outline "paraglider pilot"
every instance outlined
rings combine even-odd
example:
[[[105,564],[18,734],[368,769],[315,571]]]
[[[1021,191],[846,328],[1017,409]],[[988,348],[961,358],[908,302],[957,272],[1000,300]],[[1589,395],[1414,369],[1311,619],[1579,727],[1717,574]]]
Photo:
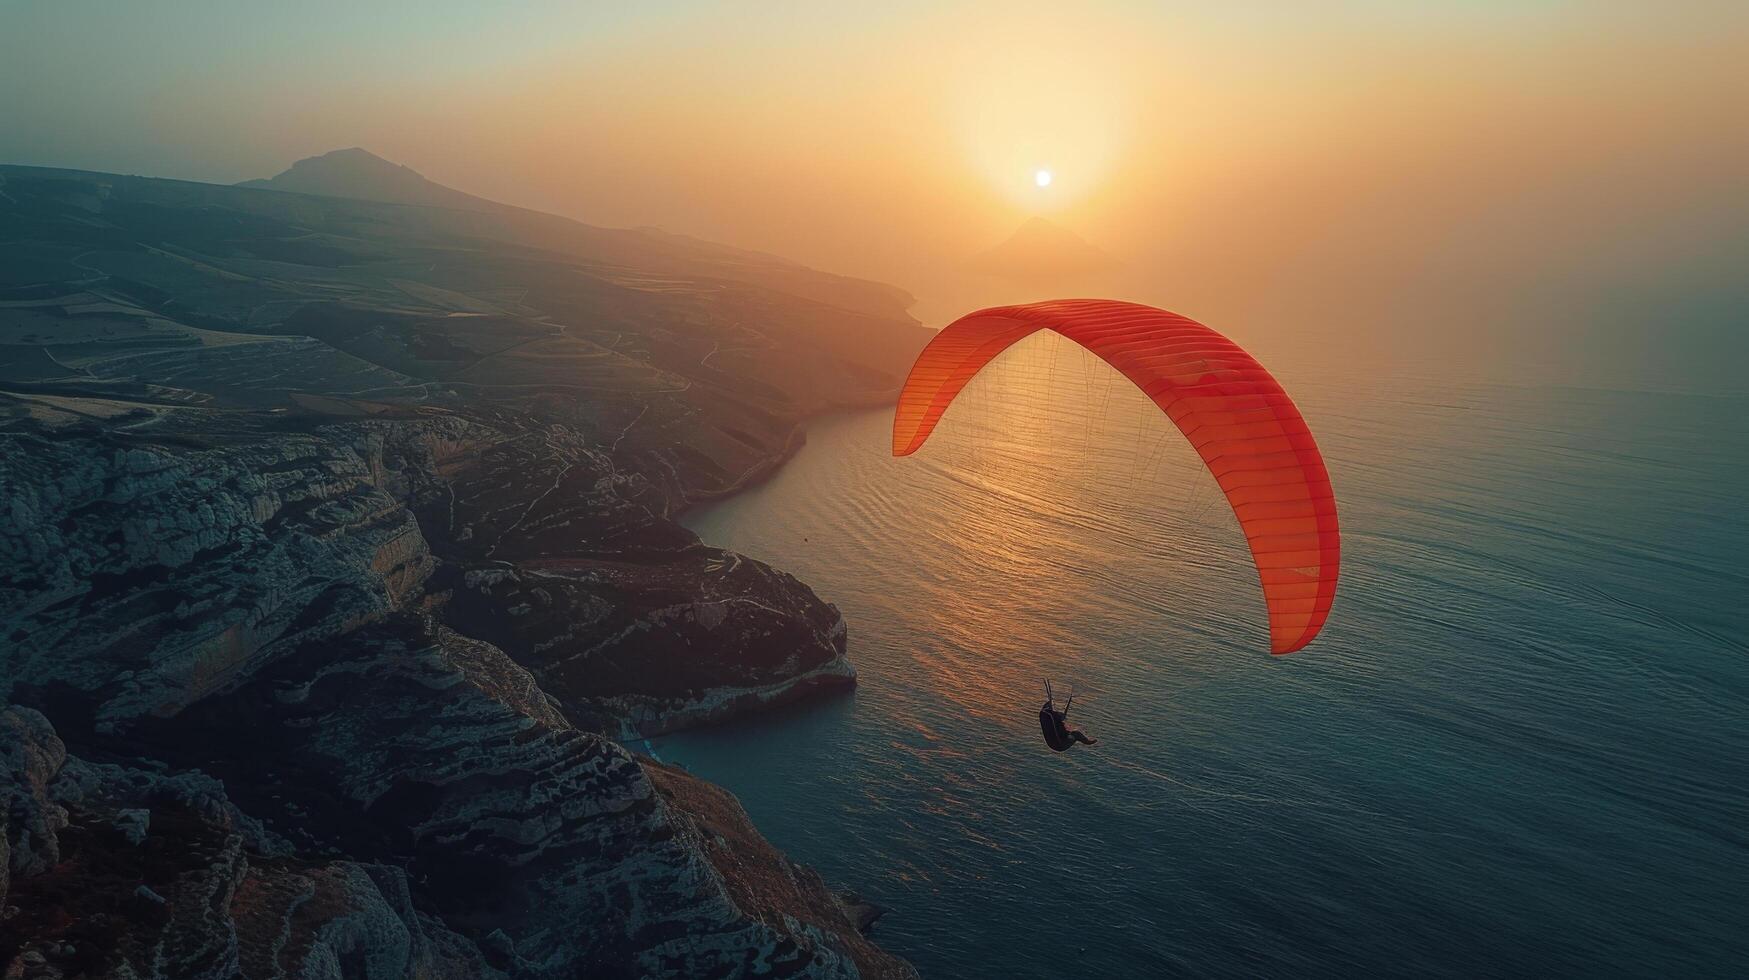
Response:
[[[1067,728],[1066,720],[1073,701],[1072,691],[1062,711],[1055,710],[1053,693],[1050,682],[1046,680],[1045,685],[1047,697],[1039,712],[1039,718],[1046,743],[1055,751],[1067,751],[1077,742],[1089,745],[1097,744],[1097,740],[1087,736],[1081,731]]]

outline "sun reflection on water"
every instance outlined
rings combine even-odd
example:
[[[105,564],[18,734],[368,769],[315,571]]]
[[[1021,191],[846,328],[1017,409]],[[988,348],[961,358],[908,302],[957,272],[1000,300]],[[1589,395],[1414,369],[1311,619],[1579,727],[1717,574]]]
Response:
[[[933,519],[911,525],[923,538],[912,543],[918,577],[928,590],[928,601],[903,611],[928,623],[920,634],[941,640],[940,648],[915,651],[914,663],[936,689],[972,715],[1011,718],[1015,693],[1039,688],[1039,649],[1055,649],[1066,666],[1107,655],[1087,644],[1086,623],[1133,621],[1134,608],[1123,581],[1141,574],[1179,594],[1208,590],[1195,580],[1222,563],[1248,569],[1242,538],[1205,467],[1169,420],[1135,387],[1084,349],[1051,333],[1038,333],[1018,344],[972,381],[956,400],[933,439],[916,455],[896,465],[926,467],[929,478],[915,481],[918,497],[904,506],[938,509]],[[1248,593],[1232,597],[1231,606],[1263,616],[1261,598]]]

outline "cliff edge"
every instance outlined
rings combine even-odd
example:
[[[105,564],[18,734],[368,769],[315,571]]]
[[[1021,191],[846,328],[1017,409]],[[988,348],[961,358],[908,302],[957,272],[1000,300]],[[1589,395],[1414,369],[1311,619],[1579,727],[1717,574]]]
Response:
[[[672,515],[758,479],[794,452],[809,414],[883,396],[925,336],[890,290],[660,233],[606,231],[513,209],[472,210],[33,168],[0,167],[0,705],[0,794],[0,961],[19,976],[904,976],[909,968],[870,945],[825,885],[766,845],[728,794],[631,755],[613,739],[696,724],[854,682],[842,617],[803,583],[758,561],[704,545]]]

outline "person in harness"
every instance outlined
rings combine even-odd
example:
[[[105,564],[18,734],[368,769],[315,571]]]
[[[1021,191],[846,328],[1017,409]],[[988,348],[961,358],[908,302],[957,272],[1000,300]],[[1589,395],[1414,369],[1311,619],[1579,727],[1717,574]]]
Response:
[[[1057,711],[1054,707],[1054,696],[1049,680],[1045,684],[1047,698],[1039,711],[1039,718],[1045,741],[1054,750],[1060,752],[1069,750],[1077,742],[1089,745],[1097,745],[1097,740],[1087,736],[1081,731],[1067,728],[1066,721],[1075,695],[1071,692],[1063,710]]]

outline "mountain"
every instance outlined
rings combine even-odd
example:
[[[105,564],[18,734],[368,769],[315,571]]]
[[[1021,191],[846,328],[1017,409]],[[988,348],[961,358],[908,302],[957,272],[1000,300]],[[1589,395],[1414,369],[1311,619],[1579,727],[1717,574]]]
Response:
[[[355,146],[300,160],[274,178],[245,181],[236,186],[412,205],[450,208],[469,211],[488,211],[502,209],[502,205],[434,183],[409,167],[393,163]]]
[[[1089,243],[1075,233],[1041,217],[1034,217],[1024,223],[1004,242],[974,257],[968,264],[973,271],[1000,278],[1021,279],[1053,278],[1106,270],[1118,265],[1110,255]]]
[[[271,179],[245,181],[240,187],[430,208],[424,219],[461,233],[558,250],[577,258],[604,263],[634,266],[663,275],[724,278],[759,285],[860,313],[885,316],[897,309],[901,314],[915,302],[909,294],[890,285],[820,272],[781,257],[650,228],[616,229],[589,225],[569,218],[492,201],[432,182],[408,167],[391,162],[360,148],[349,148],[301,160]]]
[[[396,200],[0,165],[0,909],[0,964],[48,957],[70,976],[916,976],[860,933],[864,914],[764,841],[729,794],[632,752],[621,742],[854,685],[845,618],[801,581],[758,560],[705,545],[675,515],[767,476],[802,443],[802,422],[816,413],[887,402],[927,337],[898,290],[676,235],[598,228],[461,195],[463,206],[407,203],[457,194],[376,158],[347,153],[301,168],[302,185],[401,196]]]

